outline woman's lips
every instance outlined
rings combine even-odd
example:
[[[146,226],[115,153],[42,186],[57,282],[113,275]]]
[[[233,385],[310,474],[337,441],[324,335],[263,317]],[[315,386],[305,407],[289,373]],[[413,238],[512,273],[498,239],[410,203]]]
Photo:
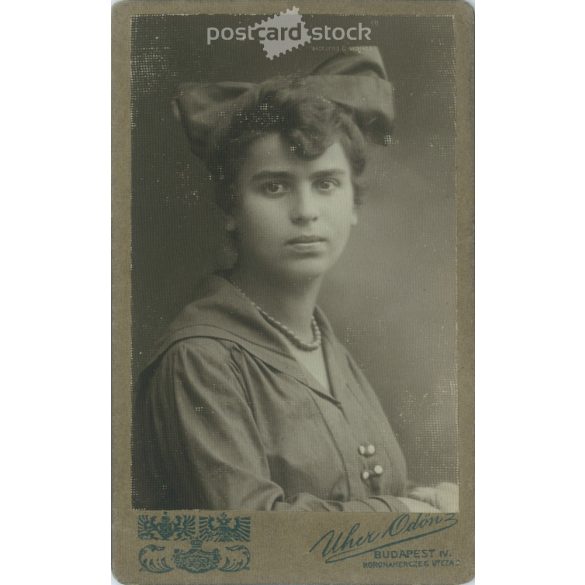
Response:
[[[311,235],[306,235],[290,239],[286,243],[290,245],[303,244],[309,244],[313,243],[324,242],[325,238],[319,236]]]
[[[324,251],[326,243],[326,239],[320,236],[307,235],[303,236],[299,236],[291,239],[286,242],[287,247],[297,253],[304,254],[317,254]]]

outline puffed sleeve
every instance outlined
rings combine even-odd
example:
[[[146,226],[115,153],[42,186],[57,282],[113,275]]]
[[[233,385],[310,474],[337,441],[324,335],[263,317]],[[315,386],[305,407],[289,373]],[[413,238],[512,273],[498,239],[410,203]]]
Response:
[[[381,496],[345,502],[323,500],[308,493],[301,493],[287,499],[282,488],[271,479],[269,465],[251,407],[230,350],[216,339],[194,338],[174,344],[164,355],[141,391],[139,410],[139,428],[144,444],[149,446],[144,462],[150,469],[150,477],[157,477],[158,481],[152,484],[160,489],[159,505],[153,505],[153,497],[149,506],[179,509],[240,509],[290,511],[295,510],[318,511],[408,511],[398,497]]]

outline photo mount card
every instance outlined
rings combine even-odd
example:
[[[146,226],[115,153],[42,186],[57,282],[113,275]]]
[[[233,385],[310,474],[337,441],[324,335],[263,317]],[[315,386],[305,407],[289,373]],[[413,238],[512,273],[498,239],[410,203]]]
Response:
[[[424,0],[343,2],[164,1],[117,2],[112,10],[112,247],[113,269],[112,570],[118,582],[140,584],[307,583],[452,584],[469,582],[474,576],[474,383],[473,9],[468,3]]]

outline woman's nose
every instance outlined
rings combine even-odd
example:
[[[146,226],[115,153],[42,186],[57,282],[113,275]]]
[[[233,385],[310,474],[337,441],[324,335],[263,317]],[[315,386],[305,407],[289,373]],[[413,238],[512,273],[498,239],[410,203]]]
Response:
[[[318,202],[315,194],[310,187],[299,187],[293,195],[291,213],[291,218],[294,223],[301,223],[313,221],[317,219],[319,214],[318,206]]]

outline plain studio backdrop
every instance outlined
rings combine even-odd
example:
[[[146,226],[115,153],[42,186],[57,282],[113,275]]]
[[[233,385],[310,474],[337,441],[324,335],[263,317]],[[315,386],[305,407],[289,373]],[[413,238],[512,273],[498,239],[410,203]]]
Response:
[[[396,123],[391,145],[369,147],[365,200],[359,211],[359,222],[340,261],[327,277],[319,300],[337,334],[359,363],[378,395],[406,456],[411,480],[428,485],[443,480],[457,481],[457,400],[455,343],[456,261],[454,146],[454,44],[451,18],[362,17],[363,24],[372,28],[372,43],[379,47],[395,92]],[[133,165],[132,170],[132,274],[134,373],[139,372],[155,342],[173,316],[192,299],[196,283],[208,272],[225,265],[226,257],[222,216],[214,205],[205,167],[190,152],[188,142],[172,111],[171,102],[179,82],[260,81],[278,74],[307,72],[338,50],[338,42],[314,42],[269,61],[258,42],[217,41],[208,47],[205,42],[207,26],[250,26],[259,19],[252,17],[198,16],[152,16],[136,18],[133,29],[132,94]],[[302,15],[309,26],[349,26],[356,18]]]

